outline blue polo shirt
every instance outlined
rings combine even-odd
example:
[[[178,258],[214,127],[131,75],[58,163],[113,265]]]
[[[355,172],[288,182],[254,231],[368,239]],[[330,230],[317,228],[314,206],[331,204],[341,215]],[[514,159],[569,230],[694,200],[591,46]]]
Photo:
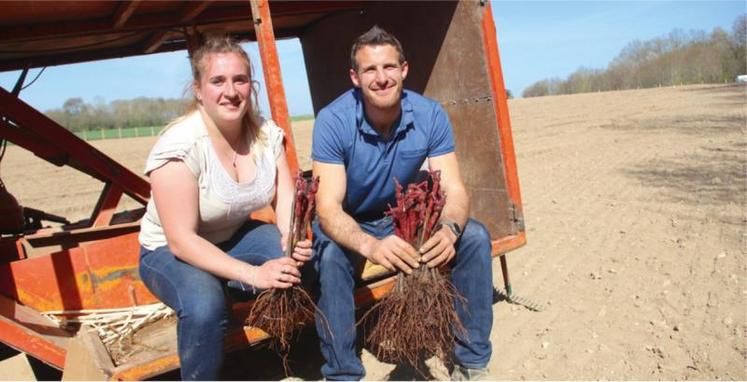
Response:
[[[404,89],[401,101],[401,115],[388,139],[383,137],[370,125],[365,117],[362,96],[359,89],[352,89],[339,97],[319,112],[314,123],[311,159],[322,163],[343,164],[346,170],[347,182],[346,194],[342,208],[357,220],[366,220],[379,216],[387,210],[387,204],[396,205],[394,177],[405,186],[414,179],[426,158],[453,152],[455,148],[452,127],[445,112],[438,102]]]

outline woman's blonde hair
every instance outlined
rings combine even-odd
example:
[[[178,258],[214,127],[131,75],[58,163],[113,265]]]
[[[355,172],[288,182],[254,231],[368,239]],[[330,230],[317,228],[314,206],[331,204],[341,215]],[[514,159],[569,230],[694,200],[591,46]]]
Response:
[[[254,79],[254,74],[249,56],[236,40],[226,35],[213,34],[205,36],[202,46],[192,52],[190,57],[190,61],[192,73],[192,84],[187,88],[193,93],[185,116],[190,114],[198,109],[199,101],[194,93],[192,85],[199,83],[203,75],[207,69],[207,63],[206,58],[211,55],[225,53],[235,53],[243,60],[248,72],[251,85],[248,102],[248,107],[242,121],[250,136],[253,150],[253,154],[258,154],[267,144],[268,139],[264,133],[260,130],[260,124],[262,119],[259,113],[258,98],[258,83]],[[170,123],[167,128],[183,119],[183,116]]]

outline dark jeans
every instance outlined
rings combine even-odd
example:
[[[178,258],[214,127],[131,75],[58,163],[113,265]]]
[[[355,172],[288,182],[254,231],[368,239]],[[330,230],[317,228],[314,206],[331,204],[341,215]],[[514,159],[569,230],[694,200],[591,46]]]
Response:
[[[356,340],[354,290],[355,282],[354,269],[361,256],[340,247],[321,231],[319,224],[316,220],[313,226],[315,259],[320,285],[318,306],[327,318],[332,337],[323,323],[317,320],[317,330],[321,340],[321,351],[326,360],[321,371],[327,380],[358,380],[364,377],[365,371],[355,349]],[[456,362],[468,368],[485,368],[492,354],[490,339],[492,323],[492,298],[493,294],[491,244],[489,234],[482,223],[469,219],[461,238],[456,244],[457,254],[451,263],[453,284],[467,301],[465,312],[463,304],[457,304],[457,312],[468,334],[469,339],[458,339],[455,349]],[[378,238],[382,238],[393,233],[392,218],[386,217],[379,220],[359,223],[364,231]]]
[[[228,320],[229,305],[226,294],[226,280],[199,269],[175,257],[166,245],[151,251],[141,247],[140,264],[139,270],[141,278],[150,291],[164,303],[175,310],[178,319],[177,330],[178,351],[181,368],[181,378],[185,380],[218,380],[224,357],[223,349],[225,332]],[[229,241],[217,245],[231,256],[254,265],[260,265],[269,260],[283,256],[280,244],[280,235],[276,226],[257,221],[248,221]],[[232,281],[230,286],[238,286],[238,282]]]

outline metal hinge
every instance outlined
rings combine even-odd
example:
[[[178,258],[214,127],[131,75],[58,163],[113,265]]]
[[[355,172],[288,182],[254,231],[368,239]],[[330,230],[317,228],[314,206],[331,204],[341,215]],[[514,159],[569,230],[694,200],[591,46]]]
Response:
[[[524,231],[525,229],[524,219],[522,214],[521,213],[518,209],[516,205],[512,200],[510,203],[510,216],[511,220],[517,227],[518,231]]]

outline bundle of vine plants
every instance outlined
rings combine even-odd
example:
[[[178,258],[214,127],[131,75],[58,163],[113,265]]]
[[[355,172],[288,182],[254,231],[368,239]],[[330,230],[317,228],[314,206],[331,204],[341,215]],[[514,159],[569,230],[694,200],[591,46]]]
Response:
[[[456,312],[456,304],[466,302],[452,284],[446,267],[429,267],[424,264],[409,274],[398,272],[396,282],[390,294],[373,306],[358,322],[364,326],[366,343],[375,351],[377,358],[397,364],[408,364],[424,376],[423,362],[433,356],[448,364],[448,357],[453,351],[457,334],[461,338],[466,338],[466,332]],[[418,250],[439,227],[439,221],[445,202],[445,196],[441,188],[439,171],[429,171],[428,179],[418,183],[410,183],[406,189],[395,179],[396,206],[390,206],[386,214],[392,218],[396,235]]]
[[[286,289],[280,289],[272,288],[262,291],[257,297],[246,320],[246,324],[261,329],[271,336],[271,346],[281,355],[286,375],[290,372],[287,360],[291,342],[294,334],[305,325],[314,321],[315,313],[322,314],[307,291],[299,284]],[[315,213],[315,195],[318,189],[319,177],[307,181],[300,170],[295,178],[295,195],[293,201],[289,236],[284,256],[291,257],[293,250],[298,242],[306,239]]]

